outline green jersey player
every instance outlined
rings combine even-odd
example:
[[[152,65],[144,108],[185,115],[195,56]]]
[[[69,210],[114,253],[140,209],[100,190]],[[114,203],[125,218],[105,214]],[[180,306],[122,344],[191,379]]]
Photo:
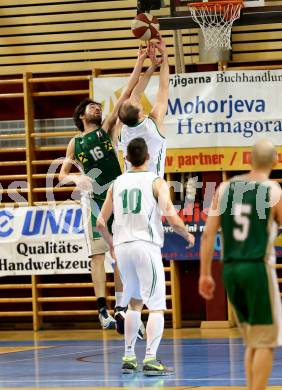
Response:
[[[140,48],[136,64],[126,87],[117,101],[111,114],[102,122],[102,108],[100,104],[90,99],[86,99],[77,106],[74,112],[74,121],[81,134],[71,139],[67,148],[66,158],[61,168],[59,179],[63,184],[74,183],[81,190],[83,218],[89,254],[92,258],[91,271],[99,312],[99,317],[101,324],[104,329],[116,326],[119,332],[118,325],[107,309],[106,300],[106,277],[104,264],[105,252],[109,249],[96,229],[96,218],[106,197],[107,190],[113,180],[121,174],[118,158],[115,148],[118,140],[118,134],[115,125],[119,108],[123,101],[129,97],[132,90],[138,81],[144,61],[147,56],[147,51]],[[116,305],[118,306],[122,296],[122,286],[117,268],[115,266],[115,275]],[[80,174],[71,174],[72,165],[79,165]],[[108,223],[110,229],[111,221]]]
[[[237,177],[228,182],[222,183],[214,198],[201,243],[201,268],[199,284],[199,292],[206,299],[212,299],[215,286],[211,273],[211,264],[214,248],[214,239],[219,227],[222,226],[223,250],[223,271],[224,283],[246,346],[245,357],[245,367],[248,389],[265,389],[272,368],[273,348],[282,344],[282,313],[281,302],[276,273],[273,265],[276,259],[273,247],[273,242],[277,232],[277,227],[282,225],[282,195],[280,185],[268,179],[271,171],[277,160],[277,154],[271,142],[267,140],[261,140],[254,147],[252,151],[252,172]]]

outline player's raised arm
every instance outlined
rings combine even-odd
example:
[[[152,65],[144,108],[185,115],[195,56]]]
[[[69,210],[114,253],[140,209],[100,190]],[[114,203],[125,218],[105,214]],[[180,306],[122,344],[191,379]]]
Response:
[[[213,257],[214,249],[215,238],[220,225],[219,200],[219,191],[217,191],[213,199],[208,218],[205,227],[204,231],[201,236],[200,259],[200,269],[199,288],[199,292],[202,297],[206,299],[212,299],[215,287],[215,283],[212,277],[211,272],[211,266]]]
[[[193,247],[195,239],[193,235],[187,231],[186,226],[178,215],[172,202],[168,186],[166,181],[160,178],[155,180],[153,189],[155,196],[158,200],[159,206],[167,220],[170,225],[175,232],[180,235],[189,243],[189,247]]]
[[[122,92],[120,97],[114,106],[113,110],[105,120],[103,124],[103,129],[108,132],[112,139],[116,135],[114,134],[115,130],[115,126],[117,119],[118,115],[118,111],[121,105],[124,101],[130,97],[132,91],[139,79],[145,59],[147,58],[147,48],[143,49],[141,45],[138,51],[138,55],[136,63],[132,73],[130,77],[126,87]]]
[[[162,126],[164,118],[166,114],[168,105],[169,87],[169,71],[168,56],[165,43],[162,37],[160,36],[160,42],[155,44],[162,56],[162,61],[160,69],[159,82],[159,86],[154,106],[150,114],[156,121],[160,127],[161,132],[164,132],[163,126]]]
[[[155,44],[151,42],[148,46],[148,56],[151,60],[151,64],[144,74],[140,77],[138,82],[132,91],[129,100],[136,103],[136,102],[140,102],[140,100],[150,80],[150,79],[154,72],[162,62],[162,58],[158,59],[156,56]]]

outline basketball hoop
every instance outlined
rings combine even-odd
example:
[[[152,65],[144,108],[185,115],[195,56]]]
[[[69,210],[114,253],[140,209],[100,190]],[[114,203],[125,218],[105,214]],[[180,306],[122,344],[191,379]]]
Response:
[[[189,3],[188,8],[190,11],[193,19],[200,27],[203,33],[205,42],[205,48],[208,50],[212,48],[218,48],[227,50],[231,48],[231,30],[234,21],[240,17],[240,12],[243,5],[243,0],[224,0],[222,1],[215,1],[203,2]]]

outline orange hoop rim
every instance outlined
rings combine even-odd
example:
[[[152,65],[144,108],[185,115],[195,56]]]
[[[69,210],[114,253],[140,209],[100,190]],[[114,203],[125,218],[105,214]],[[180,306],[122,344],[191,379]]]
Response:
[[[203,8],[207,9],[211,8],[211,9],[216,7],[214,6],[218,6],[224,8],[228,6],[229,5],[240,5],[242,9],[243,5],[243,0],[223,0],[221,1],[211,1],[201,2],[189,3],[187,4],[188,8]]]

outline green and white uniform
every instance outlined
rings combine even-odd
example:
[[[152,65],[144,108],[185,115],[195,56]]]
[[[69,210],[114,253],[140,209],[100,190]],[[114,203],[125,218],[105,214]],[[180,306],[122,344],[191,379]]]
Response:
[[[160,212],[157,202],[153,194],[153,182],[159,177],[151,172],[130,171],[125,173],[114,181],[113,190],[114,218],[113,229],[114,239],[114,245],[118,245],[127,242],[139,240],[146,241],[161,247],[163,246],[164,235]]]
[[[123,299],[122,306],[126,306],[129,302],[131,298],[142,299],[144,303],[151,310],[163,310],[166,308],[165,293],[165,279],[161,253],[161,247],[163,246],[164,234],[161,219],[161,213],[156,199],[153,193],[153,183],[158,177],[155,173],[147,172],[129,171],[120,176],[114,181],[113,188],[113,206],[114,210],[113,239],[118,266],[123,284]]]
[[[277,227],[273,219],[271,210],[269,206],[271,185],[267,182],[261,183],[235,179],[227,184],[220,199],[222,235],[223,239],[223,258],[224,268],[223,272],[224,282],[230,301],[234,308],[237,319],[243,332],[245,343],[252,348],[265,347],[274,347],[282,344],[282,319],[281,300],[275,271],[272,265],[276,259],[273,246],[273,242],[277,234]]]
[[[163,178],[164,174],[166,151],[166,138],[161,135],[155,122],[152,118],[148,117],[144,117],[146,118],[135,126],[131,126],[123,125],[121,132],[120,141],[122,149],[124,161],[124,170],[126,171],[132,168],[131,164],[126,159],[127,151],[127,147],[130,141],[135,138],[139,137],[144,138],[148,147],[148,150],[150,158],[148,162],[148,171],[152,172]]]
[[[87,231],[86,236],[90,255],[96,254],[92,247],[93,245],[92,238],[97,239],[101,237],[96,228],[96,223],[97,217],[105,200],[108,189],[113,180],[115,180],[121,173],[121,171],[117,155],[109,136],[102,128],[100,128],[88,133],[75,137],[75,145],[74,150],[75,158],[81,166],[85,174],[93,179],[93,194],[82,193],[82,198],[81,200],[83,213],[84,227]],[[111,229],[112,220],[111,218],[107,226]],[[104,249],[99,251],[103,253]]]

